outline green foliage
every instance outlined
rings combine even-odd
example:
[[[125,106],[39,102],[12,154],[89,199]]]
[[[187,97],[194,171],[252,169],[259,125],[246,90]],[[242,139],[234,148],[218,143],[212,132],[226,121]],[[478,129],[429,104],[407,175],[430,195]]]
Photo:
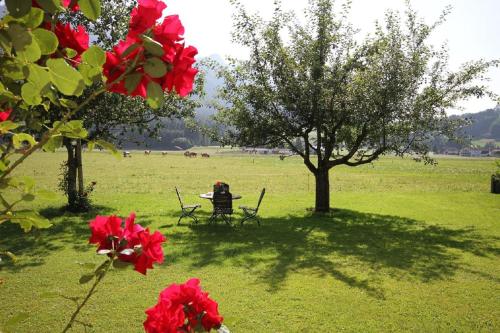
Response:
[[[16,206],[30,203],[38,197],[49,198],[51,193],[42,189],[38,189],[30,178],[13,176],[13,171],[30,155],[37,150],[55,151],[62,143],[63,137],[79,139],[87,138],[88,133],[83,126],[83,121],[72,120],[75,113],[103,90],[87,97],[88,101],[78,101],[76,97],[82,95],[85,85],[92,85],[98,81],[102,81],[102,66],[105,60],[104,51],[95,45],[82,55],[82,64],[84,76],[63,58],[54,57],[59,47],[58,39],[53,32],[41,27],[43,20],[52,16],[55,21],[66,10],[58,0],[39,0],[42,9],[33,7],[31,1],[9,1],[5,2],[9,13],[0,22],[0,99],[1,111],[14,108],[11,119],[0,123],[0,133],[2,140],[0,147],[0,201],[2,205],[0,212],[0,223],[7,221],[18,224],[26,231],[36,228],[46,228],[50,226],[48,220],[36,213],[23,208],[16,210]],[[93,17],[99,13],[100,1],[83,1],[80,5],[86,15]]]
[[[97,20],[101,15],[101,1],[99,0],[78,0],[78,4],[83,14],[89,19],[93,21]]]
[[[403,20],[394,12],[387,12],[383,23],[376,25],[372,36],[361,41],[355,36],[355,30],[347,21],[350,8],[347,4],[337,15],[331,0],[313,0],[306,13],[306,23],[301,26],[293,15],[282,11],[278,1],[272,19],[267,22],[257,16],[249,15],[238,1],[232,1],[236,8],[233,36],[234,41],[250,50],[249,60],[232,60],[230,66],[220,71],[226,85],[221,91],[218,119],[228,127],[227,143],[243,145],[255,145],[288,146],[303,158],[305,164],[314,175],[320,178],[316,209],[328,211],[328,169],[340,165],[357,166],[373,162],[381,155],[391,153],[401,156],[410,154],[426,162],[433,162],[428,153],[428,141],[430,133],[454,138],[461,121],[448,119],[444,110],[455,106],[465,99],[491,93],[480,82],[489,68],[499,62],[480,60],[468,63],[455,72],[449,70],[446,50],[433,47],[429,41],[432,31],[442,23],[449,10],[444,11],[437,23],[429,25],[423,22],[409,5]],[[315,164],[312,158],[313,154],[318,157]],[[282,37],[288,31],[288,39]],[[297,139],[302,142],[296,146]]]

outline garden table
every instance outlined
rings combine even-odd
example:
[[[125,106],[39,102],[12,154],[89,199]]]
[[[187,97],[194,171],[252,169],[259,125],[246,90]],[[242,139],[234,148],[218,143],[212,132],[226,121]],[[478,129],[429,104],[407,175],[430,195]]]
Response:
[[[213,197],[213,192],[206,192],[208,193],[203,193],[199,195],[199,197],[204,199],[208,199],[212,201]],[[243,197],[240,195],[236,194],[232,194],[232,199],[235,200],[240,199]]]

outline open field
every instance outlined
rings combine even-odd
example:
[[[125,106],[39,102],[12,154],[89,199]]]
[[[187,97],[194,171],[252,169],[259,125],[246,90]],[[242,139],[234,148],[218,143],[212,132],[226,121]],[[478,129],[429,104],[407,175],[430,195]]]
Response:
[[[28,312],[30,317],[18,323],[12,332],[60,332],[75,306],[69,297],[83,296],[89,286],[78,284],[79,277],[87,271],[76,262],[101,262],[87,242],[89,235],[87,222],[97,214],[117,214],[126,217],[132,210],[137,213],[137,222],[164,233],[169,241],[165,247],[166,261],[144,276],[132,271],[111,271],[79,319],[88,325],[86,332],[141,332],[145,309],[156,303],[158,292],[172,282],[183,282],[192,277],[200,277],[203,286],[218,303],[226,325],[235,332],[500,332],[500,195],[489,194],[489,180],[494,167],[493,159],[440,158],[438,166],[427,166],[408,160],[386,157],[374,164],[355,168],[341,167],[331,170],[332,205],[336,208],[329,216],[312,215],[309,209],[314,204],[314,180],[298,157],[281,160],[276,156],[217,154],[208,159],[183,157],[179,153],[162,156],[157,151],[148,156],[132,152],[133,157],[118,160],[103,152],[84,153],[86,182],[97,181],[97,186],[92,198],[97,207],[95,211],[84,216],[60,213],[64,198],[36,203],[41,213],[53,219],[54,227],[25,234],[16,226],[0,225],[0,248],[12,250],[19,258],[15,266],[5,261],[0,267],[0,330],[11,317],[20,312]],[[211,206],[197,195],[208,191],[217,179],[230,183],[232,192],[244,196],[235,204],[255,205],[261,187],[267,188],[261,209],[262,227],[251,223],[231,228],[224,225],[206,225]],[[55,191],[63,152],[37,154],[21,167],[19,173],[35,177],[39,185]],[[201,225],[192,226],[186,221],[177,227],[179,207],[173,186],[179,186],[187,203],[201,202]],[[84,325],[77,325],[72,332],[85,332]]]

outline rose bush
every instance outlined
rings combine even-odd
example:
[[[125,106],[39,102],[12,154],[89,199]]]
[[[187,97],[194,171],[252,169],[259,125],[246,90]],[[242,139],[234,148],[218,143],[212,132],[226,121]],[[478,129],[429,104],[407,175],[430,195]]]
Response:
[[[90,20],[96,20],[100,14],[100,0],[5,0],[8,14],[0,20],[0,111],[0,159],[0,224],[6,222],[17,223],[27,232],[33,227],[48,228],[51,223],[35,211],[14,209],[18,203],[31,201],[48,193],[38,189],[29,177],[13,176],[13,171],[37,150],[54,151],[62,145],[62,138],[86,139],[87,133],[80,121],[73,118],[78,112],[101,94],[107,91],[144,98],[151,107],[156,108],[164,104],[164,92],[174,92],[183,97],[192,91],[197,69],[193,67],[197,50],[191,46],[185,47],[183,38],[184,28],[177,15],[171,15],[158,22],[167,6],[160,0],[139,0],[137,7],[132,10],[127,37],[107,52],[95,45],[90,45],[88,34],[83,26],[74,26],[61,20],[62,15],[79,11]],[[71,329],[80,311],[91,297],[109,269],[130,264],[144,276],[155,264],[162,264],[164,257],[162,245],[167,239],[157,231],[153,232],[136,223],[133,212],[125,221],[116,216],[98,216],[88,224],[91,232],[89,243],[97,245],[97,253],[106,256],[106,260],[91,273],[81,276],[80,283],[94,282],[88,293],[78,305],[63,331]],[[201,291],[198,280],[191,280],[183,285],[173,285],[163,291],[156,309],[149,311],[144,327],[164,327],[162,322],[173,322],[179,328],[189,331],[201,328],[208,331],[221,326],[222,318],[218,313],[217,304]],[[114,151],[113,145],[100,140],[88,143],[89,148],[97,145]],[[55,116],[47,117],[49,111],[56,115],[57,121],[47,122]],[[0,253],[12,256],[7,250]]]

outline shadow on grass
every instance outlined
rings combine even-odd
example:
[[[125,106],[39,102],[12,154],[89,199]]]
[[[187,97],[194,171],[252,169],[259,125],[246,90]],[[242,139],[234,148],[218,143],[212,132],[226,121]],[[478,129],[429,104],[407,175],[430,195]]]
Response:
[[[180,246],[166,259],[171,261],[186,260],[195,268],[211,265],[222,265],[226,262],[246,269],[259,280],[268,284],[270,291],[275,291],[282,287],[287,277],[294,272],[306,269],[308,274],[328,275],[350,286],[364,290],[373,297],[384,298],[383,290],[377,285],[383,274],[396,279],[416,279],[424,282],[452,277],[457,270],[466,268],[461,262],[463,252],[481,256],[495,256],[500,254],[500,249],[494,246],[498,239],[487,237],[476,232],[474,228],[450,229],[402,217],[372,214],[340,209],[329,214],[302,217],[290,216],[263,219],[261,228],[251,221],[240,227],[227,227],[220,222],[216,225],[197,224],[188,226],[193,232],[181,233],[172,235],[172,242]]]
[[[5,260],[0,264],[0,271],[5,270],[18,271],[26,267],[37,266],[44,263],[44,258],[50,254],[63,248],[70,247],[78,251],[89,251],[88,239],[90,235],[88,224],[90,220],[94,219],[96,215],[109,215],[117,212],[115,209],[104,206],[94,206],[88,213],[73,213],[65,211],[60,207],[50,207],[40,210],[39,213],[50,220],[53,224],[49,229],[38,229],[34,228],[29,232],[25,233],[17,224],[5,223],[0,225],[0,249],[9,251],[22,258],[15,263]],[[147,216],[141,216],[140,224],[144,226],[151,224],[151,219]]]

